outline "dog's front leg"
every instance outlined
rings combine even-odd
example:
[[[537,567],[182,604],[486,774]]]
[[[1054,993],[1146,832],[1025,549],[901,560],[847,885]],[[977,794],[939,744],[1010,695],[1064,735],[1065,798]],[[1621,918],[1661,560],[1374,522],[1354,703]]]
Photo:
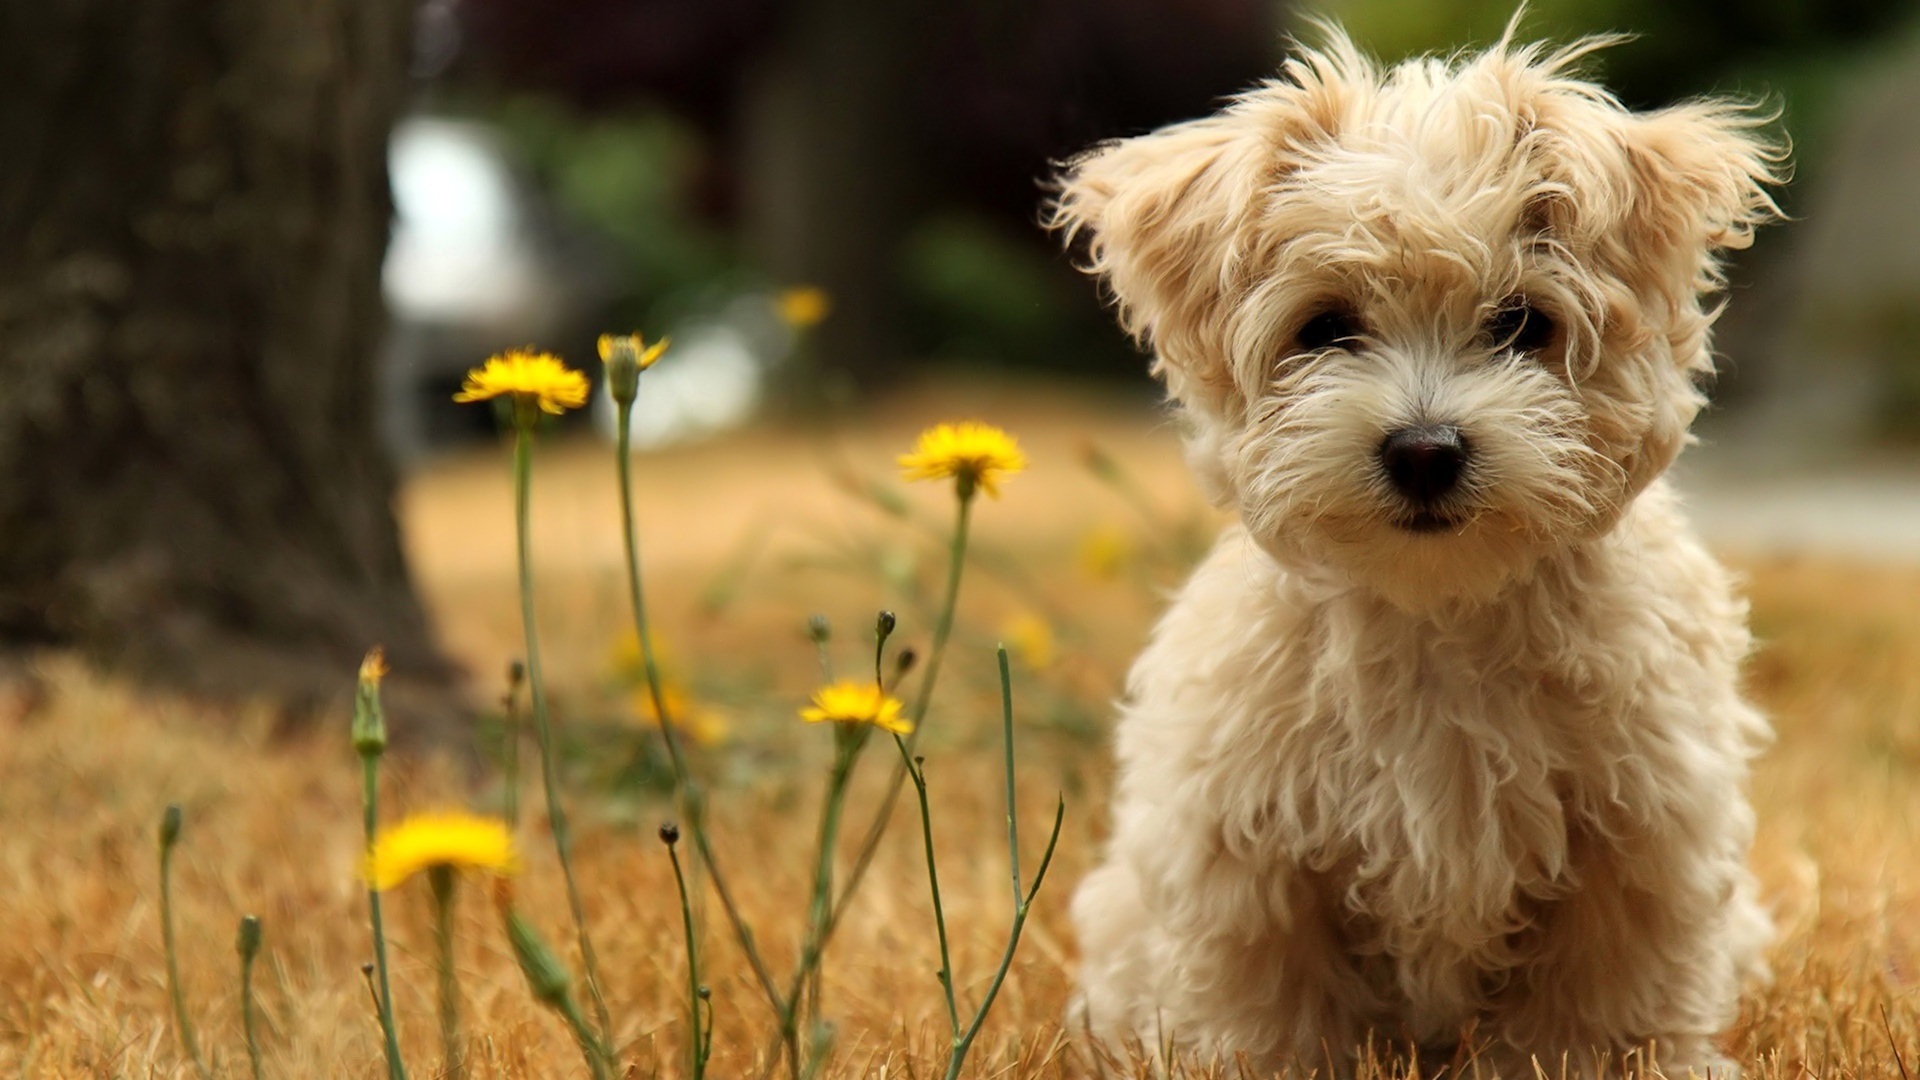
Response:
[[[1559,1075],[1563,1060],[1573,1076],[1616,1075],[1623,1061],[1648,1075],[1737,1078],[1741,1070],[1721,1052],[1714,1037],[1734,1019],[1741,978],[1740,963],[1768,933],[1768,919],[1755,901],[1752,879],[1738,858],[1721,849],[1703,851],[1691,844],[1651,845],[1629,853],[1603,843],[1589,843],[1578,859],[1579,889],[1555,905],[1545,925],[1541,946],[1493,1020],[1497,1042],[1492,1054],[1500,1076],[1532,1077],[1535,1060],[1551,1075]]]
[[[1154,1057],[1175,1051],[1197,1061],[1232,1060],[1241,1055],[1258,1068],[1348,1069],[1351,1049],[1364,1038],[1366,991],[1340,949],[1313,879],[1290,867],[1253,864],[1227,851],[1199,818],[1167,814],[1116,835],[1107,863],[1085,879],[1075,897],[1072,913],[1084,952],[1077,1020],[1112,1047],[1131,1041]],[[1185,826],[1162,828],[1183,817]]]

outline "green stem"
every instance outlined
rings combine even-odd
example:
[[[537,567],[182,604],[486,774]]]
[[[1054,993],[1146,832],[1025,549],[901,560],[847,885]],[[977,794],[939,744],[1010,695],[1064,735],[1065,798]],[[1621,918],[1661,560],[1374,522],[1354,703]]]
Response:
[[[942,987],[950,1023],[950,1036],[957,1040],[961,1031],[956,998],[948,935],[938,877],[927,787],[923,765],[911,759],[905,740],[896,734],[894,740],[915,787],[918,800],[927,868],[941,961],[938,979]]]
[[[597,959],[587,929],[583,904],[571,864],[571,835],[561,798],[534,613],[530,544],[530,500],[533,416],[524,415],[531,410],[516,400],[514,474],[518,574],[529,688],[550,826],[565,885],[583,963],[588,990],[595,1009],[602,1044],[612,1045],[612,1022],[601,988]]]
[[[252,1080],[263,1080],[262,1060],[257,1039],[252,974],[253,965],[258,953],[261,937],[260,920],[255,916],[249,915],[242,918],[238,938],[238,950],[241,962],[241,1008],[244,1038],[248,1053]]]
[[[521,724],[519,706],[519,689],[525,670],[516,662],[509,668],[509,686],[503,701],[504,713],[503,781],[505,788],[505,819],[510,829],[517,830],[519,822]]]
[[[1008,845],[1012,884],[1013,916],[1008,941],[995,974],[981,1003],[966,1030],[961,1032],[956,1021],[953,1049],[946,1075],[947,1080],[957,1080],[966,1057],[993,1004],[1011,966],[1033,899],[1040,889],[1052,860],[1064,819],[1064,799],[1059,801],[1048,842],[1031,889],[1022,884],[1018,846],[1015,760],[1013,746],[1013,715],[1011,679],[1006,649],[1002,645],[997,651],[1002,703],[1005,796],[1008,827]]]
[[[177,804],[169,804],[164,813],[159,850],[160,900],[163,943],[170,994],[177,1033],[184,1048],[202,1080],[211,1080],[211,1074],[200,1052],[186,1007],[179,971],[172,907],[171,876],[172,852],[180,832],[181,810]]]
[[[820,1009],[820,989],[817,975],[830,930],[833,892],[832,874],[835,849],[850,776],[866,737],[864,728],[849,735],[836,730],[836,752],[818,834],[817,857],[807,931],[802,943],[801,958],[783,1002],[781,1036],[787,1048],[790,1069],[796,1080],[802,1075],[799,1062],[798,1033],[803,988],[809,988],[807,1015],[817,1023]],[[819,1063],[811,1059],[806,1063],[809,1070]]]
[[[1008,942],[994,976],[968,1028],[956,1039],[945,1080],[957,1080],[963,1064],[1010,970],[1033,899],[1040,889],[1052,860],[1064,819],[1064,799],[1057,803],[1052,829],[1032,886],[1016,906]]]
[[[705,867],[731,927],[775,1015],[783,1014],[785,1008],[770,969],[765,962],[715,860],[705,827],[702,795],[692,781],[689,767],[675,736],[660,677],[648,619],[638,553],[638,537],[632,498],[630,441],[632,401],[617,402],[616,461],[630,606],[644,671],[657,722],[673,768],[685,820],[701,865]]]
[[[446,1075],[451,1080],[460,1080],[466,1075],[459,1011],[459,991],[454,948],[453,915],[457,881],[453,867],[445,865],[434,865],[427,870],[435,907],[437,959],[439,968],[439,1020]]]
[[[997,649],[997,663],[1001,689],[1003,724],[1004,770],[1007,832],[1013,903],[1017,906],[1022,902],[1023,889],[1020,865],[1017,819],[1011,678],[1007,649],[1001,644]]]
[[[399,1047],[396,1024],[393,1016],[387,952],[379,890],[370,885],[368,891],[370,920],[379,988],[379,1021],[384,1035],[389,1080],[406,1080],[407,1076]],[[372,852],[378,821],[378,780],[379,754],[372,752],[362,753],[363,773],[363,820],[367,851]]]
[[[945,650],[953,627],[968,544],[973,489],[962,487],[958,489],[958,511],[949,549],[949,567],[945,593],[919,695],[911,715],[913,730],[905,742],[909,756],[924,731],[924,720],[929,707]],[[864,835],[839,896],[834,902],[825,937],[830,938],[849,901],[871,865],[908,776],[908,769],[904,760],[893,772],[880,808]]]
[[[610,1073],[606,1063],[612,1056],[596,1037],[581,1012],[571,993],[563,996],[555,1006],[572,1031],[595,1080],[610,1080]]]
[[[669,716],[647,616],[642,578],[639,571],[638,540],[632,496],[630,438],[630,404],[620,408],[617,415],[616,458],[624,547],[627,559],[627,577],[630,604],[645,677],[659,727],[678,781],[684,786],[689,770]]]
[[[937,623],[919,694],[911,716],[915,728],[908,737],[908,748],[917,745],[932,698],[941,664],[954,624],[968,538],[973,497],[972,492],[963,487],[959,496],[955,529],[950,546],[948,576],[943,604]],[[893,788],[898,791],[899,784],[897,780]]]
[[[703,1080],[709,1043],[703,1034],[700,1004],[699,959],[693,915],[685,879],[675,845],[670,839],[667,846],[674,873],[682,915],[687,957],[689,1022],[689,1050],[693,1080]]]

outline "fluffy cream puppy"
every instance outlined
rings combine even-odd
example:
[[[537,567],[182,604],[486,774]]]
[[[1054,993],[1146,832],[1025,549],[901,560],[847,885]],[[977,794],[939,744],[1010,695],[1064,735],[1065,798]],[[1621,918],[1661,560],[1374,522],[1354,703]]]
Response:
[[[1505,41],[1486,52],[1378,68],[1332,29],[1327,40],[1213,116],[1097,147],[1065,168],[1052,222],[1077,242],[1178,405],[1193,466],[1212,498],[1238,516],[1176,599],[1132,671],[1117,733],[1118,774],[1109,851],[1072,902],[1082,956],[1075,1020],[1106,1041],[1248,1058],[1261,1067],[1348,1065],[1367,1039],[1451,1058],[1465,1047],[1503,1076],[1652,1064],[1670,1073],[1731,1069],[1714,1040],[1734,1016],[1742,978],[1761,975],[1770,926],[1745,863],[1755,821],[1743,787],[1768,730],[1736,685],[1749,638],[1729,576],[1694,538],[1663,478],[1702,403],[1721,250],[1744,247],[1773,208],[1783,158],[1747,107],[1711,100],[1634,114],[1574,70],[1597,40],[1557,50]]]

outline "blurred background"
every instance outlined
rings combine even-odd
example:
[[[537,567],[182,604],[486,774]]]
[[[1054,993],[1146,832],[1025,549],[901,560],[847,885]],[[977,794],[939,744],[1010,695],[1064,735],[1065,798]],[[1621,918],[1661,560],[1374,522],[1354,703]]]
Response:
[[[1037,220],[1055,163],[1097,142],[1199,115],[1276,69],[1289,38],[1330,17],[1383,60],[1492,42],[1513,14],[1508,0],[1340,0],[1313,7],[1249,0],[329,0],[285,7],[244,0],[151,0],[130,17],[115,0],[51,0],[0,10],[0,62],[17,75],[0,123],[0,494],[0,658],[45,645],[75,647],[113,668],[196,690],[325,700],[370,641],[386,641],[396,665],[444,688],[461,679],[431,633],[410,561],[444,576],[479,529],[463,509],[430,520],[408,506],[445,502],[467,463],[497,473],[496,416],[449,400],[464,371],[497,350],[533,344],[591,371],[597,334],[637,330],[675,345],[647,378],[637,421],[645,453],[738,430],[832,432],[891,416],[900,436],[965,404],[1031,418],[1024,437],[1077,458],[1061,403],[1120,403],[1082,427],[1152,433],[1140,470],[1156,493],[1189,493],[1140,357]],[[1780,201],[1793,218],[1736,259],[1705,446],[1682,463],[1697,518],[1723,547],[1810,547],[1910,559],[1920,540],[1920,5],[1911,0],[1538,0],[1524,16],[1523,37],[1632,34],[1594,59],[1595,73],[1635,108],[1716,92],[1772,103],[1793,140],[1796,177]],[[699,485],[665,515],[711,561],[733,536],[702,525],[739,498]],[[563,419],[556,434],[597,446],[605,404]],[[757,451],[816,477],[840,466],[763,446]],[[599,518],[557,541],[579,562]],[[773,480],[790,504],[805,483]]]
[[[1035,220],[1050,164],[1097,141],[1197,115],[1276,68],[1286,39],[1314,15],[1337,19],[1383,60],[1492,40],[1513,12],[1506,0],[1353,0],[1306,8],[1259,0],[1070,0],[868,3],[851,0],[581,0],[558,8],[529,0],[431,0],[418,12],[415,103],[395,134],[393,161],[399,219],[385,279],[396,317],[394,393],[437,404],[469,359],[505,342],[536,339],[581,355],[597,326],[636,326],[682,338],[682,362],[717,381],[771,375],[770,388],[812,407],[879,392],[933,368],[986,366],[1140,382],[1144,368]],[[1530,6],[1524,34],[1557,39],[1616,30],[1637,36],[1598,57],[1599,75],[1635,108],[1714,91],[1777,103],[1796,147],[1796,181],[1783,202],[1795,219],[1740,259],[1720,344],[1729,361],[1717,395],[1729,419],[1785,427],[1798,441],[1901,442],[1920,436],[1920,218],[1912,193],[1920,165],[1920,8],[1910,0],[1787,1],[1734,8],[1714,1],[1552,0]],[[768,307],[739,301],[800,285],[824,289],[831,315],[808,336],[819,379],[780,380],[784,340],[755,318]],[[392,434],[405,447],[439,435],[429,420],[397,422]],[[710,353],[749,353],[758,364],[712,365]]]

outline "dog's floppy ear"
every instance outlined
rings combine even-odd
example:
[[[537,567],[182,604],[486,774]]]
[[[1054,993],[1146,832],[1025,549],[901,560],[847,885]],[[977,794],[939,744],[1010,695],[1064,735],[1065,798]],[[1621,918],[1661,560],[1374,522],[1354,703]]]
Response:
[[[1219,319],[1249,275],[1247,241],[1267,192],[1319,146],[1332,139],[1351,86],[1371,81],[1371,68],[1344,36],[1328,28],[1329,42],[1320,50],[1304,49],[1286,65],[1282,76],[1240,95],[1218,114],[1102,145],[1068,162],[1058,178],[1047,224],[1083,253],[1082,269],[1103,279],[1116,300],[1122,327],[1157,354],[1157,367],[1177,397],[1207,387],[1221,394],[1231,387],[1219,341]]]
[[[1595,224],[1608,234],[1597,254],[1633,290],[1635,304],[1662,313],[1655,323],[1663,339],[1654,355],[1669,358],[1643,374],[1666,384],[1656,399],[1638,448],[1623,462],[1629,473],[1628,491],[1637,491],[1669,465],[1687,439],[1687,428],[1705,400],[1700,387],[1714,369],[1708,334],[1719,308],[1702,306],[1702,299],[1724,286],[1721,253],[1750,246],[1755,228],[1781,215],[1767,188],[1785,181],[1785,148],[1762,134],[1771,119],[1750,106],[1724,101],[1697,101],[1647,113],[1614,112],[1612,123],[1601,125],[1612,145],[1612,164],[1590,184],[1573,188],[1588,197],[1571,199],[1570,205],[1612,204]]]
[[[1704,293],[1722,285],[1718,253],[1750,246],[1755,227],[1781,217],[1767,188],[1785,182],[1785,148],[1762,133],[1772,118],[1746,105],[1723,101],[1698,101],[1631,116],[1622,134],[1631,175],[1626,241],[1630,253],[1640,259],[1657,259],[1666,270],[1691,272],[1691,286]]]
[[[1220,115],[1101,145],[1068,164],[1051,209],[1050,227],[1062,233],[1070,246],[1084,245],[1082,269],[1101,278],[1116,299],[1121,325],[1144,346],[1154,349],[1170,381],[1186,376],[1212,382],[1210,313],[1218,312],[1233,286],[1236,238],[1254,207],[1262,181],[1270,174],[1261,161],[1262,139],[1231,115]]]

